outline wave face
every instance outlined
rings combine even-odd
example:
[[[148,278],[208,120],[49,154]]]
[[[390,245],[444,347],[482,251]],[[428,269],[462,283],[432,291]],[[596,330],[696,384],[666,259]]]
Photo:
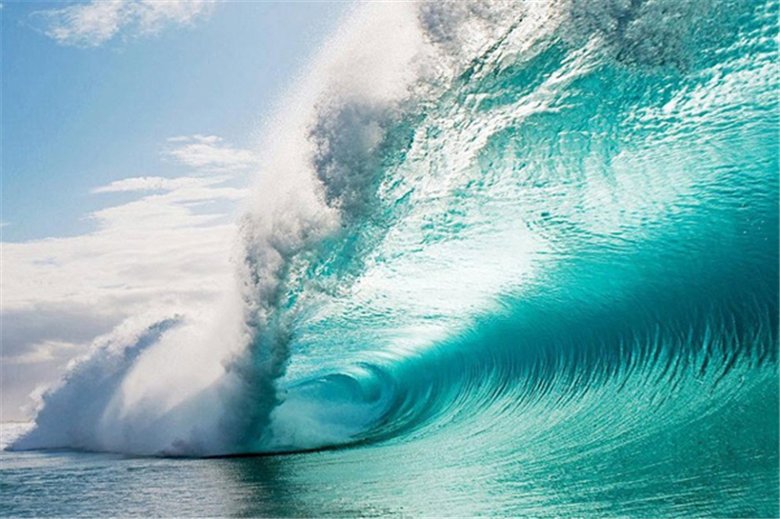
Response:
[[[461,512],[518,514],[776,515],[778,498],[778,6],[777,2],[681,1],[571,2],[365,5],[348,18],[268,129],[265,167],[241,224],[236,286],[206,320],[185,315],[125,329],[106,339],[46,396],[35,427],[14,449],[61,447],[151,454],[204,455],[295,451],[353,445],[351,457],[408,460],[407,470],[435,470],[513,490]]]

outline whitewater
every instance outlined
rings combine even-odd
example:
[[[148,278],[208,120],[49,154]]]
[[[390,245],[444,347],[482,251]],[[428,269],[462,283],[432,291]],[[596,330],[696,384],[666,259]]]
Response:
[[[244,206],[233,251],[234,280],[214,307],[179,309],[176,314],[136,316],[102,338],[44,396],[33,427],[8,445],[14,451],[53,449],[183,458],[288,453],[262,470],[295,472],[297,499],[321,505],[276,510],[277,515],[404,513],[423,515],[501,515],[778,516],[778,142],[778,2],[649,0],[613,1],[552,0],[527,2],[368,4],[353,9],[265,124],[257,182]],[[326,502],[370,501],[377,509],[327,509]]]

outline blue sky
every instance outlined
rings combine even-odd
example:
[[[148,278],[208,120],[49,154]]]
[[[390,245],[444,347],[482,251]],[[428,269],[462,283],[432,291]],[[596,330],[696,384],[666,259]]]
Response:
[[[258,147],[265,120],[274,113],[349,8],[348,3],[282,3],[197,0],[105,0],[79,3],[5,2],[2,9],[2,264],[0,280],[0,377],[1,387],[0,420],[29,419],[36,403],[30,397],[57,380],[71,360],[86,353],[97,337],[130,320],[196,306],[218,297],[232,277],[231,252],[235,242],[235,216],[257,170],[261,169]]]
[[[87,46],[82,42],[61,42],[45,34],[53,22],[50,13],[68,6],[64,3],[6,2],[2,11],[3,151],[3,241],[18,241],[86,232],[92,224],[84,215],[113,200],[109,197],[90,194],[90,190],[118,179],[144,175],[168,176],[182,173],[180,165],[164,159],[167,138],[185,135],[216,135],[237,148],[252,148],[260,122],[283,93],[346,8],[346,4],[324,3],[295,3],[228,2],[211,5],[186,22],[157,26],[150,35],[132,25],[118,30],[111,39]]]

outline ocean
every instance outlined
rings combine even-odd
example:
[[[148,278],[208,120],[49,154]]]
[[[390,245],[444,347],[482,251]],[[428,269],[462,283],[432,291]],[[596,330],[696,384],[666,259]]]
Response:
[[[104,338],[46,394],[33,424],[3,424],[0,515],[39,516],[494,516],[778,517],[778,485],[778,170],[780,115],[778,103],[778,3],[774,1],[571,1],[375,4],[356,7],[312,63],[265,129],[263,169],[238,225],[235,284],[216,308],[134,320]]]

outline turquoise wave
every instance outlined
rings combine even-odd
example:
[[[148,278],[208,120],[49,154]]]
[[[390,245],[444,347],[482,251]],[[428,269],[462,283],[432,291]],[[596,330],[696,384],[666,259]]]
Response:
[[[331,134],[333,113],[312,132],[323,139],[318,167],[329,201],[349,216],[340,234],[325,241],[287,281],[284,306],[290,319],[292,357],[271,422],[280,422],[271,451],[340,446],[396,445],[399,458],[425,459],[433,465],[517,467],[516,485],[554,478],[568,490],[544,503],[563,514],[615,511],[645,515],[777,515],[778,479],[778,211],[777,5],[755,4],[690,5],[687,16],[664,28],[629,37],[628,30],[637,20],[626,14],[591,48],[558,32],[519,55],[508,52],[514,25],[435,97],[419,99],[401,114],[385,119],[384,138],[370,154],[338,156],[349,145]],[[339,168],[356,168],[362,181],[357,190],[333,181]],[[373,291],[367,284],[378,271],[402,287]],[[285,431],[287,422],[324,432],[307,437]],[[589,504],[583,508],[564,508],[574,487]],[[485,288],[488,297],[459,301],[464,293],[471,299],[497,276],[502,282]],[[316,302],[304,301],[314,283],[320,292]],[[506,513],[528,512],[510,499]],[[714,21],[699,18],[704,11],[716,14]]]

